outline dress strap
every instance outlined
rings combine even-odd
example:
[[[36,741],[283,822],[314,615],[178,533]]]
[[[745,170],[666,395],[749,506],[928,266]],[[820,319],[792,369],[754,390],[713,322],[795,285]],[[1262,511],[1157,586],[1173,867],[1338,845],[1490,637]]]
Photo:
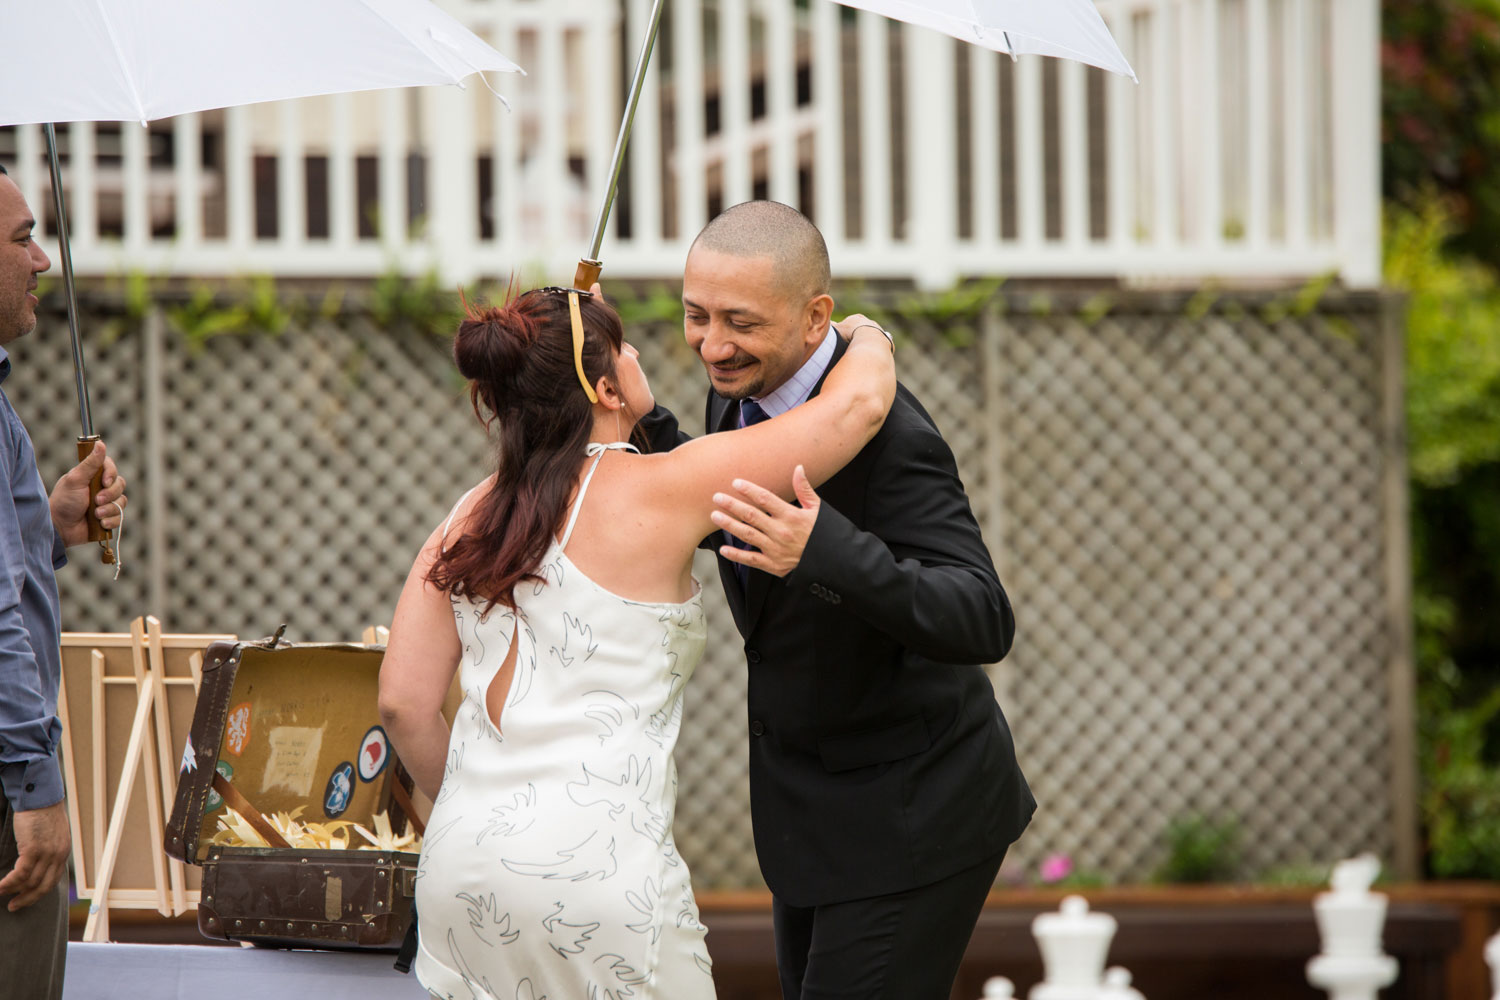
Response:
[[[594,461],[581,483],[562,537],[558,548],[565,549],[569,541],[579,515],[586,492],[605,452],[611,450],[627,450],[638,453],[638,449],[627,442],[620,441],[611,443],[590,442],[586,448],[586,457],[593,457]]]
[[[444,524],[442,533],[441,540],[445,541],[453,520],[462,504],[480,487],[475,486],[463,494],[455,504],[451,510]]]

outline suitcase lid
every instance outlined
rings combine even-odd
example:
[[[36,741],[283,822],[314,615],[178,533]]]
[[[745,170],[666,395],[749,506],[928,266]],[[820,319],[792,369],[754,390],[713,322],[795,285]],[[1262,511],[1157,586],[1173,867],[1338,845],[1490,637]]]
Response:
[[[266,817],[303,806],[302,821],[348,820],[373,830],[373,815],[386,810],[394,830],[405,832],[407,819],[391,790],[394,782],[409,790],[410,779],[401,768],[378,717],[378,683],[383,647],[348,644],[289,644],[272,640],[259,643],[214,643],[206,650],[200,692],[188,741],[180,758],[177,794],[164,842],[167,854],[190,863],[202,863],[226,807],[235,804],[243,815],[247,805]],[[232,789],[221,794],[215,787],[214,774],[224,775]]]

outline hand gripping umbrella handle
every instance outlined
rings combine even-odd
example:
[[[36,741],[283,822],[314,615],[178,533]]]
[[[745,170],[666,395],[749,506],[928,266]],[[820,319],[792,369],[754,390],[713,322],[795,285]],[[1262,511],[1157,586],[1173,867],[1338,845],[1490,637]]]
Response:
[[[88,540],[100,543],[102,552],[100,561],[106,564],[114,563],[115,557],[109,543],[113,533],[103,526],[96,514],[96,498],[102,487],[103,467],[94,474],[89,485],[89,497],[86,515],[88,530]],[[101,439],[97,434],[85,437],[79,437],[77,441],[78,457],[80,462],[87,458]]]
[[[588,291],[599,279],[602,269],[602,261],[581,258],[576,269],[573,287],[581,291]]]

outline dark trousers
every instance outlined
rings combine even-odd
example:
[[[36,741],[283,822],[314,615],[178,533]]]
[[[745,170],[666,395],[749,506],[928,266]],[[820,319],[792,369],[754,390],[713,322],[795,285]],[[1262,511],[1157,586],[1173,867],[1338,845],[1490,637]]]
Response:
[[[31,905],[14,914],[8,910],[9,896],[0,897],[0,985],[0,991],[7,1000],[61,1000],[68,925],[68,881],[63,878],[53,890]],[[8,801],[0,794],[0,879],[11,872],[18,856],[12,813]]]
[[[783,1000],[948,1000],[965,950],[982,907],[1004,857],[1003,849],[998,855],[937,882],[895,894],[815,907],[793,907],[775,899],[773,909],[778,964]]]

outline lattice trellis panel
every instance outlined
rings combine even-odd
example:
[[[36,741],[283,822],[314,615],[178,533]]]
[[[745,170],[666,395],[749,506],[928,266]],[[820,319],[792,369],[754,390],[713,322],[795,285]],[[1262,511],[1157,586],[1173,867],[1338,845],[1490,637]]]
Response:
[[[1374,313],[1352,316],[1335,333],[1317,317],[1269,326],[1250,315],[1233,323],[1212,315],[1196,322],[1137,312],[1087,326],[1072,318],[1010,319],[1003,328],[1003,431],[1011,447],[1005,487],[1007,584],[1018,600],[1018,642],[1007,669],[1018,746],[1042,808],[1016,854],[1023,863],[1053,851],[1068,852],[1082,868],[1145,877],[1162,861],[1167,822],[1189,810],[1240,819],[1250,870],[1301,859],[1329,860],[1366,848],[1390,856],[1392,840],[1382,484],[1381,369]]]
[[[999,310],[982,321],[904,329],[899,372],[945,432],[1018,614],[1018,645],[994,676],[1042,809],[1012,856],[1023,865],[1065,850],[1082,866],[1124,878],[1146,876],[1160,860],[1165,823],[1187,809],[1231,811],[1244,821],[1252,866],[1391,847],[1384,510],[1381,504],[1381,360],[1373,344],[1375,313],[1354,309],[1332,329],[1317,315],[1270,326],[1251,318],[1183,320],[1179,303],[1157,312],[1138,306],[1091,325],[1069,312],[1027,316]],[[487,450],[442,342],[382,331],[353,315],[278,336],[218,337],[193,350],[178,336],[96,316],[84,328],[127,331],[90,349],[96,422],[132,482],[125,573],[115,584],[85,549],[62,575],[66,628],[112,630],[148,610],[177,630],[262,634],[286,620],[295,639],[346,639],[389,617],[414,552],[462,491],[486,474]],[[679,753],[678,840],[703,888],[759,887],[749,820],[742,650],[709,557],[699,554],[712,642],[689,694]],[[17,369],[5,387],[31,429],[49,482],[71,463],[74,408],[65,327],[57,315],[10,349]],[[674,327],[633,332],[655,391],[693,433],[701,429],[703,372]]]

